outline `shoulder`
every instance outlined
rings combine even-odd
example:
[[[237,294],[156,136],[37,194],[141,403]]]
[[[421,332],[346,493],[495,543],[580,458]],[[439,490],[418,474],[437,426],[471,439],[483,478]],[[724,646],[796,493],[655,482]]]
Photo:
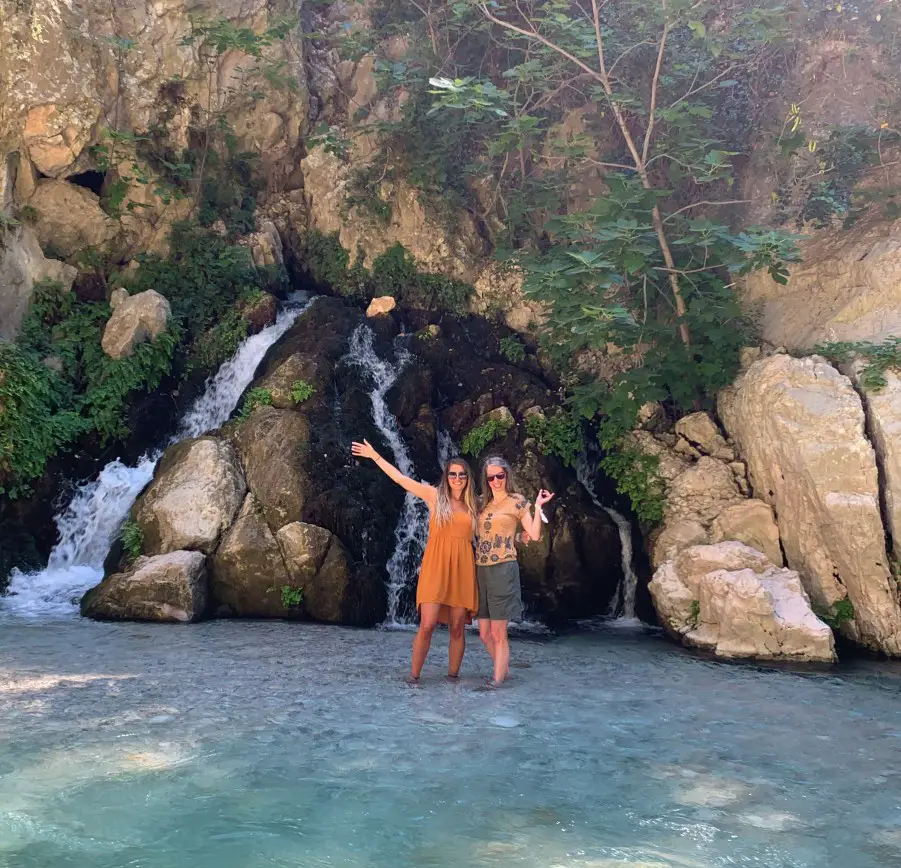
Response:
[[[518,514],[521,514],[529,510],[529,502],[524,496],[517,494],[514,499],[513,505]]]

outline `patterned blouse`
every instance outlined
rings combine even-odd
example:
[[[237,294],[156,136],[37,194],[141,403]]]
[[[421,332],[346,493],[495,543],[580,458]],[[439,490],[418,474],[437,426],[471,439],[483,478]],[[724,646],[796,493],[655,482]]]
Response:
[[[519,524],[525,519],[530,517],[529,503],[523,496],[514,493],[497,508],[490,504],[478,516],[478,534],[476,554],[476,563],[482,567],[516,560],[515,537]]]

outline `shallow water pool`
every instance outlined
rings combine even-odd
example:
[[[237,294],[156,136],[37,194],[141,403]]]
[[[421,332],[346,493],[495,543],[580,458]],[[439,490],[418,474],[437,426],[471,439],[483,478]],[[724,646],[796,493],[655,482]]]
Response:
[[[829,673],[800,673],[709,663],[639,631],[597,630],[556,638],[517,640],[513,658],[532,665],[516,672],[510,688],[489,693],[474,691],[488,673],[487,659],[473,636],[461,684],[443,681],[443,653],[434,654],[420,691],[402,685],[411,635],[274,623],[210,623],[192,627],[8,622],[0,625],[0,866],[12,868],[260,868],[274,866],[381,868],[458,868],[464,866],[717,868],[727,866],[874,868],[901,864],[901,670],[889,664],[862,663]]]

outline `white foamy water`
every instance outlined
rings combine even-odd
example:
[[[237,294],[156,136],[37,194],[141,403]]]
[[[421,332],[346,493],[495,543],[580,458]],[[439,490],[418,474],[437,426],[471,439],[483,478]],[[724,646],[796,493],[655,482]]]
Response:
[[[163,453],[162,448],[143,456],[133,468],[116,459],[105,466],[96,478],[80,486],[70,502],[55,518],[60,539],[51,553],[46,569],[34,573],[12,572],[7,596],[0,598],[0,613],[22,617],[55,617],[75,614],[82,594],[102,579],[104,559],[137,497],[151,479],[156,465]],[[252,381],[257,368],[268,350],[288,329],[311,302],[308,293],[294,293],[278,315],[275,323],[243,341],[236,352],[205,385],[204,391],[187,412],[169,445],[220,427],[233,412],[242,394]]]
[[[595,505],[604,510],[613,520],[618,528],[621,545],[621,556],[623,579],[612,598],[608,613],[610,617],[616,617],[625,623],[639,623],[635,613],[635,598],[638,579],[633,562],[632,531],[630,522],[618,511],[601,503],[597,495],[587,455],[583,453],[579,458],[575,467],[578,480],[589,495]]]
[[[371,386],[370,396],[374,422],[391,449],[395,465],[404,475],[415,477],[415,468],[406,445],[402,438],[397,420],[387,407],[386,396],[409,360],[409,355],[400,349],[395,352],[396,360],[394,364],[380,358],[374,349],[374,332],[364,323],[357,327],[351,338],[346,360],[359,367]],[[397,626],[410,623],[415,613],[407,592],[414,587],[428,535],[428,506],[422,501],[407,492],[395,532],[395,549],[386,565],[388,576],[388,605],[385,627]]]

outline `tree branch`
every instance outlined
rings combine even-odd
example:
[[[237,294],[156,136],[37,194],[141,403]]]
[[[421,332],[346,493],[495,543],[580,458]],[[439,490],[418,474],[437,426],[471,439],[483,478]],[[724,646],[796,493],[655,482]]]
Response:
[[[738,204],[748,204],[753,200],[721,200],[717,201],[703,200],[685,206],[671,213],[664,219],[664,224],[676,216],[684,212],[700,206],[720,206]]]

